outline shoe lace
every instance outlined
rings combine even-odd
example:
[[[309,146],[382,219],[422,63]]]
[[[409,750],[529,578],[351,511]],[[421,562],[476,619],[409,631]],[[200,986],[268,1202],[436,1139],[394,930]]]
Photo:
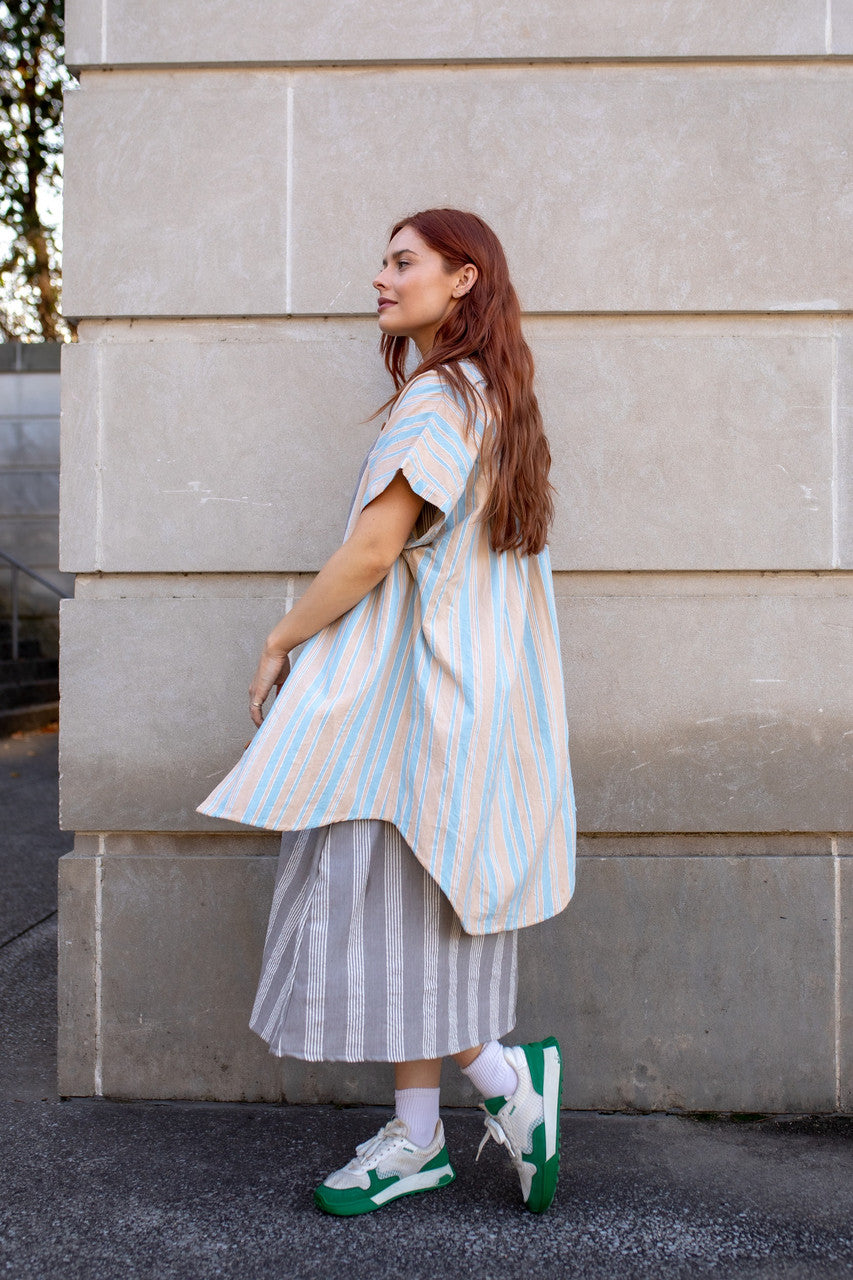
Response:
[[[476,1158],[477,1162],[489,1139],[495,1140],[496,1144],[506,1146],[514,1162],[518,1165],[522,1158],[521,1152],[514,1146],[510,1138],[495,1116],[486,1111],[485,1122],[486,1131],[480,1143]],[[479,1104],[485,1110],[483,1104]]]
[[[400,1140],[405,1138],[408,1133],[406,1126],[398,1117],[394,1117],[375,1136],[356,1146],[356,1154],[349,1167],[354,1170],[367,1170],[381,1160],[382,1156]]]

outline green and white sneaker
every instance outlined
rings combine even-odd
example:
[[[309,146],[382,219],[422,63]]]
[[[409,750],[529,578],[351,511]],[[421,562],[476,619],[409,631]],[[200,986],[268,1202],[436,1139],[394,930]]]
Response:
[[[318,1207],[331,1214],[349,1216],[370,1212],[400,1197],[450,1184],[456,1176],[448,1158],[442,1122],[438,1122],[432,1141],[427,1148],[416,1147],[410,1140],[408,1126],[395,1116],[371,1139],[357,1146],[356,1155],[346,1166],[330,1175],[314,1192],[314,1200]]]
[[[514,1094],[508,1099],[501,1097],[486,1100],[481,1106],[486,1110],[486,1133],[480,1144],[477,1160],[490,1137],[507,1147],[519,1176],[524,1203],[532,1212],[541,1213],[551,1205],[556,1189],[559,1166],[559,1131],[562,1067],[560,1048],[556,1038],[550,1037],[541,1042],[511,1047],[502,1046],[504,1056],[518,1076],[519,1084]]]

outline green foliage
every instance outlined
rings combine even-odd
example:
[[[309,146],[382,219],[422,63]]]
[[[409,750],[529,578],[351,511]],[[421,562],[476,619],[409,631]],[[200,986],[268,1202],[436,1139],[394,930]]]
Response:
[[[62,89],[73,81],[63,65],[63,20],[61,0],[0,0],[0,224],[4,233],[0,253],[0,337],[9,340],[56,340],[72,336],[59,313],[61,284],[57,214],[62,177]]]

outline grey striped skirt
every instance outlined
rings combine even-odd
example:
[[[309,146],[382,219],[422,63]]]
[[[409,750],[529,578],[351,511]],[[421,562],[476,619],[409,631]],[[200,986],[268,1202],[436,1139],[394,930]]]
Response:
[[[250,1025],[276,1055],[315,1061],[405,1061],[443,1056],[504,1035],[515,1025],[517,977],[517,932],[475,936],[466,934],[441,889],[422,867],[396,827],[380,819],[362,819],[283,834],[259,984]]]

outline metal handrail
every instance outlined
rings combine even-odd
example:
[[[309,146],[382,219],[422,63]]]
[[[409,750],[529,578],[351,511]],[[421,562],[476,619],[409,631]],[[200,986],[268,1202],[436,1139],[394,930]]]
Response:
[[[48,589],[62,599],[70,598],[67,593],[10,554],[0,550],[0,559],[4,560],[10,565],[11,573],[11,594],[12,616],[11,651],[12,660],[17,661],[19,654],[19,576],[22,572]]]

